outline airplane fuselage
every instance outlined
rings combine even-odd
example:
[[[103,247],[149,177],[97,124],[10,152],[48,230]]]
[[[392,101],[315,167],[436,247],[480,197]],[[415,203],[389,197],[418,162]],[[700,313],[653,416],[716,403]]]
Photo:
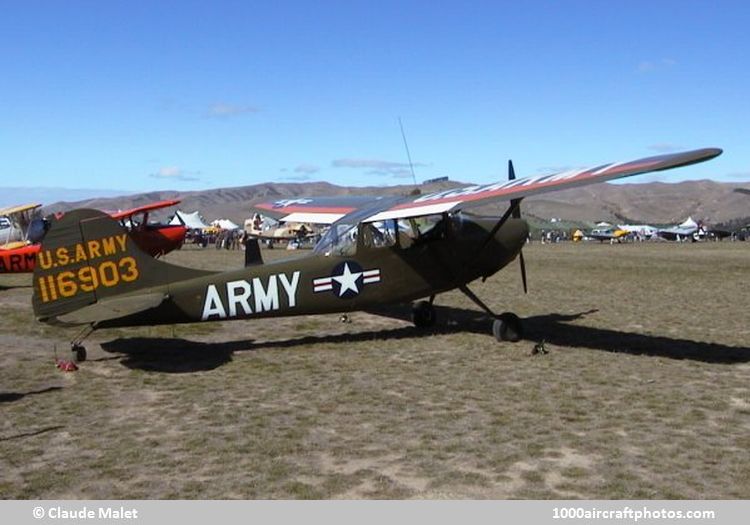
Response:
[[[424,239],[405,242],[403,236],[391,246],[377,246],[367,242],[366,225],[361,226],[355,249],[348,253],[321,253],[317,251],[305,257],[289,259],[218,274],[211,274],[158,287],[154,291],[168,293],[168,298],[155,309],[97,324],[101,327],[183,323],[247,318],[351,312],[394,303],[401,303],[447,291],[479,278],[492,275],[514,259],[525,243],[528,235],[528,223],[519,219],[509,219],[492,237],[488,237],[498,219],[457,215],[445,218],[440,228]]]

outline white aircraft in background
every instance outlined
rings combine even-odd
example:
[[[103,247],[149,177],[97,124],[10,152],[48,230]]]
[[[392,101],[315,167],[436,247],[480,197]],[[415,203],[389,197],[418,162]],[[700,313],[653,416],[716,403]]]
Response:
[[[630,234],[638,235],[646,239],[649,239],[657,234],[658,228],[646,224],[634,225],[624,224],[626,225],[618,225],[617,228],[626,231]]]

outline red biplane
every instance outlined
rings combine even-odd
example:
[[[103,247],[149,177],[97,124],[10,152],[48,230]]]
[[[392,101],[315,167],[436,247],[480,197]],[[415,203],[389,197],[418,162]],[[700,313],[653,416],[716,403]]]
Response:
[[[33,212],[42,204],[29,204],[0,209],[0,273],[24,273],[33,271],[40,248],[40,244],[46,232],[47,227],[45,219],[32,218]],[[157,257],[180,247],[184,240],[187,229],[184,225],[151,224],[148,222],[149,212],[178,204],[180,200],[166,200],[127,210],[109,213],[111,217],[119,221],[129,232],[130,236],[139,248],[153,257]]]

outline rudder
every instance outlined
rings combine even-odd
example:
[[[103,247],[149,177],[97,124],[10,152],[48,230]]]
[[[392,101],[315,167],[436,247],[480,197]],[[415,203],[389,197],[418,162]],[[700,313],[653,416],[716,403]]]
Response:
[[[168,287],[169,283],[206,275],[212,272],[186,268],[155,260],[140,250],[124,228],[107,214],[97,210],[87,209],[78,209],[60,216],[49,217],[50,227],[42,243],[33,277],[33,294],[32,303],[36,317],[42,321],[54,322],[57,317],[114,296],[130,294],[146,288]]]

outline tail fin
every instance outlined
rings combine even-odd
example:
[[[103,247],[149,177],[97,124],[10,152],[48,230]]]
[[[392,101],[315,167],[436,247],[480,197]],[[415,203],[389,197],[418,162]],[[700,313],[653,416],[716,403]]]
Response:
[[[42,243],[33,277],[33,294],[32,303],[36,317],[41,321],[56,323],[59,317],[104,300],[117,296],[148,292],[159,289],[166,295],[170,283],[207,275],[211,272],[181,267],[154,259],[140,250],[124,228],[107,214],[97,210],[87,209],[78,209],[50,219],[50,226]]]

